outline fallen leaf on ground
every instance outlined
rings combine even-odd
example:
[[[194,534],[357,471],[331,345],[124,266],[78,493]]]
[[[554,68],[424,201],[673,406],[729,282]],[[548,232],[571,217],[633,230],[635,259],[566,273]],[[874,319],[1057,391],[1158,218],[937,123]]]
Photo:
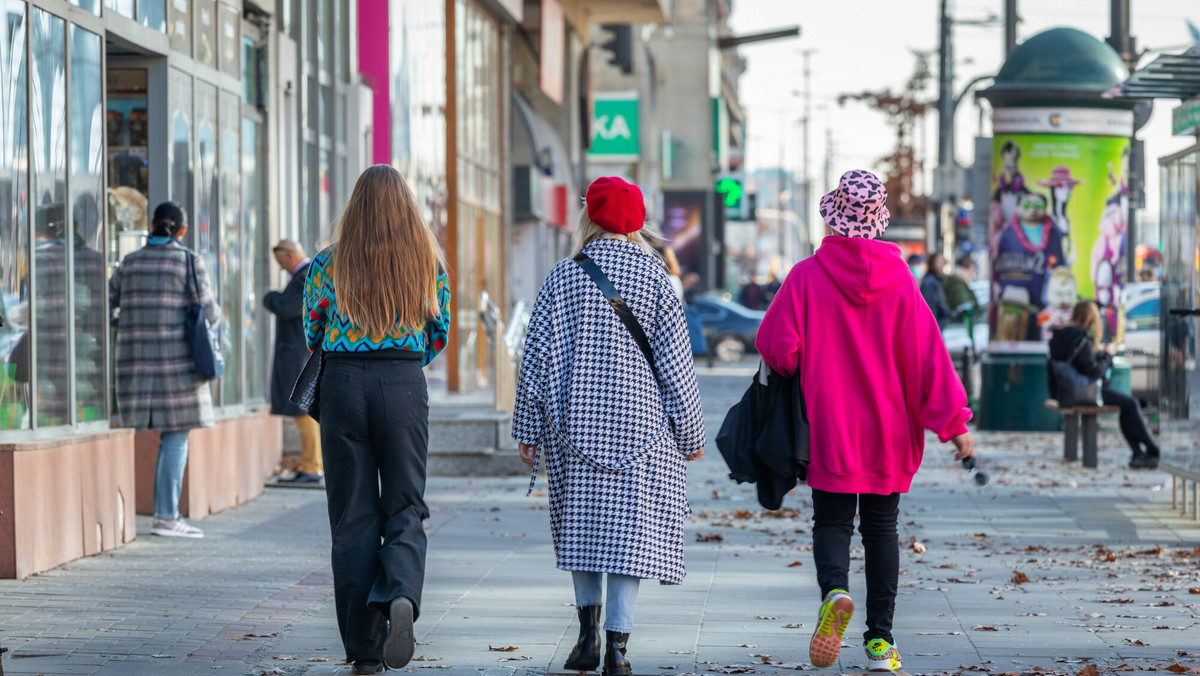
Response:
[[[1124,638],[1124,640],[1128,643],[1132,645],[1145,646],[1149,645],[1139,639]]]
[[[774,616],[768,616],[758,615],[757,614],[756,619],[761,620],[778,620],[779,618],[780,617]]]
[[[421,656],[412,658],[411,662],[412,661],[425,661],[432,662],[439,661],[443,658],[436,657],[432,658],[428,658],[422,654]]]
[[[1200,587],[1192,587],[1188,589],[1188,593],[1191,594],[1196,595],[1200,595]]]
[[[794,567],[798,567],[803,566],[803,562],[799,560],[797,560],[788,564],[787,567],[791,568]]]
[[[326,656],[322,657],[313,657],[308,659],[308,662],[329,662],[332,658]]]
[[[911,546],[912,550],[917,553],[923,553],[927,551],[927,546],[922,543],[918,542],[914,542]]]
[[[489,651],[504,652],[514,652],[520,649],[515,646],[500,647],[496,647],[489,644],[488,649]]]
[[[723,535],[716,533],[708,534],[704,533],[697,533],[696,542],[723,542]]]
[[[756,644],[742,644],[737,647],[746,648],[756,648],[759,646]]]
[[[273,657],[273,659],[281,661],[285,661],[300,660],[299,655],[293,655],[289,654],[287,655],[278,655]]]
[[[784,625],[784,628],[803,628],[805,625],[802,623],[791,623]]]
[[[693,654],[693,651],[688,651],[672,650],[668,653],[673,654],[682,655],[689,654]]]
[[[532,657],[526,656],[515,656],[513,657],[503,657],[498,660],[500,662],[506,662],[525,661],[532,660]]]
[[[1030,578],[1022,572],[1014,570],[1012,580],[1011,578],[1012,583],[1018,585],[1031,582]]]
[[[1186,667],[1177,663],[1173,665],[1165,668],[1165,670],[1175,673],[1188,673],[1193,671],[1193,668]]]
[[[1100,672],[1095,665],[1089,664],[1077,672],[1076,676],[1098,676]]]
[[[998,628],[991,626],[975,625],[972,630],[979,631],[987,631],[994,632],[998,631]]]

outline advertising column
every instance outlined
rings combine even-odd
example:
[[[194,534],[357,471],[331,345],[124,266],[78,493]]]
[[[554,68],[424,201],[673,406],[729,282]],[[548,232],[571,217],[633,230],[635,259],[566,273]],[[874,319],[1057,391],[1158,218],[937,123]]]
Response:
[[[990,324],[993,349],[1037,344],[1048,340],[1052,330],[1065,324],[1077,299],[1092,298],[1101,306],[1109,333],[1118,336],[1127,256],[1130,136],[1133,130],[1133,113],[1129,110],[1046,108],[999,108],[994,111],[994,143],[988,235],[992,270]]]

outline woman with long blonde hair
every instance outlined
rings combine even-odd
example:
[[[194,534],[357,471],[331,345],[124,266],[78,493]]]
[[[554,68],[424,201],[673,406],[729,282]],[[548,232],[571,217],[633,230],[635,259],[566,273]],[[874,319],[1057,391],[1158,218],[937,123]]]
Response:
[[[535,470],[540,457],[546,458],[551,526],[559,569],[571,572],[580,627],[578,639],[563,668],[569,671],[592,671],[603,663],[603,676],[630,676],[633,670],[626,656],[639,584],[643,578],[678,585],[684,576],[683,535],[688,510],[685,462],[701,458],[705,443],[704,422],[682,305],[670,286],[666,269],[643,230],[647,216],[641,190],[617,177],[598,178],[589,188],[578,231],[574,258],[559,262],[544,281],[531,316],[516,399],[512,431],[523,460]],[[608,608],[601,624],[602,605]]]
[[[1066,326],[1054,330],[1049,345],[1049,360],[1069,362],[1075,370],[1092,379],[1104,379],[1101,395],[1103,405],[1120,407],[1119,423],[1122,434],[1133,451],[1129,466],[1134,469],[1155,468],[1159,465],[1159,448],[1148,431],[1137,399],[1109,387],[1108,376],[1112,365],[1113,345],[1105,346],[1102,342],[1104,328],[1099,308],[1093,300],[1082,300],[1073,307],[1069,322]],[[1057,387],[1053,371],[1049,370],[1049,392],[1056,397]]]
[[[338,223],[334,244],[314,257],[305,288],[305,329],[308,348],[324,350],[319,395],[337,617],[347,659],[355,664],[355,674],[379,674],[385,666],[399,670],[411,660],[415,646],[413,623],[419,615],[427,543],[421,521],[429,516],[424,497],[428,435],[428,398],[423,370],[445,347],[450,318],[450,294],[440,247],[401,174],[386,164],[369,167],[359,178]]]

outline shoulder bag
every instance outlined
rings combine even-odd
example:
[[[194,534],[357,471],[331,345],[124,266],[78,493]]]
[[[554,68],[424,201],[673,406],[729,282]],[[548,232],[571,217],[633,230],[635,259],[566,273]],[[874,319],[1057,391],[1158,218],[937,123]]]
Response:
[[[1054,376],[1056,390],[1053,394],[1060,408],[1069,408],[1077,406],[1101,406],[1101,381],[1097,379],[1092,379],[1081,373],[1072,365],[1074,359],[1089,341],[1081,337],[1070,357],[1066,360],[1049,360],[1049,367]]]
[[[221,353],[219,332],[209,323],[205,315],[195,265],[195,254],[187,252],[189,276],[185,283],[186,288],[195,288],[195,301],[192,303],[192,294],[185,291],[190,303],[184,308],[185,338],[189,345],[197,372],[202,381],[209,381],[222,377],[225,367],[225,362]]]
[[[632,311],[622,298],[617,290],[605,274],[593,260],[581,251],[573,259],[588,275],[607,299],[621,321],[627,329],[643,354],[657,383],[661,386],[661,379],[653,358],[653,354],[645,333]]]
[[[310,417],[319,422],[319,405],[320,397],[319,386],[323,369],[323,335],[316,348],[312,350],[302,370],[297,379],[289,398],[291,402],[303,410]]]

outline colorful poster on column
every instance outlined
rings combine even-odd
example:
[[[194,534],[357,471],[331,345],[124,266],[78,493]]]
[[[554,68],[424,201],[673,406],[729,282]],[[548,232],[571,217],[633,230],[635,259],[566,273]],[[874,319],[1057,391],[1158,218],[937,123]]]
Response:
[[[993,342],[1036,342],[1048,340],[1051,330],[1066,323],[1076,302],[1085,297],[1099,302],[1112,333],[1117,330],[1127,256],[1129,137],[1055,133],[1004,133],[1004,125],[998,123],[994,143],[991,200],[989,207],[989,242],[992,264],[991,334]],[[1045,118],[1049,124],[1062,124],[1063,118],[1052,114]],[[1120,114],[1126,111],[1103,111]]]

